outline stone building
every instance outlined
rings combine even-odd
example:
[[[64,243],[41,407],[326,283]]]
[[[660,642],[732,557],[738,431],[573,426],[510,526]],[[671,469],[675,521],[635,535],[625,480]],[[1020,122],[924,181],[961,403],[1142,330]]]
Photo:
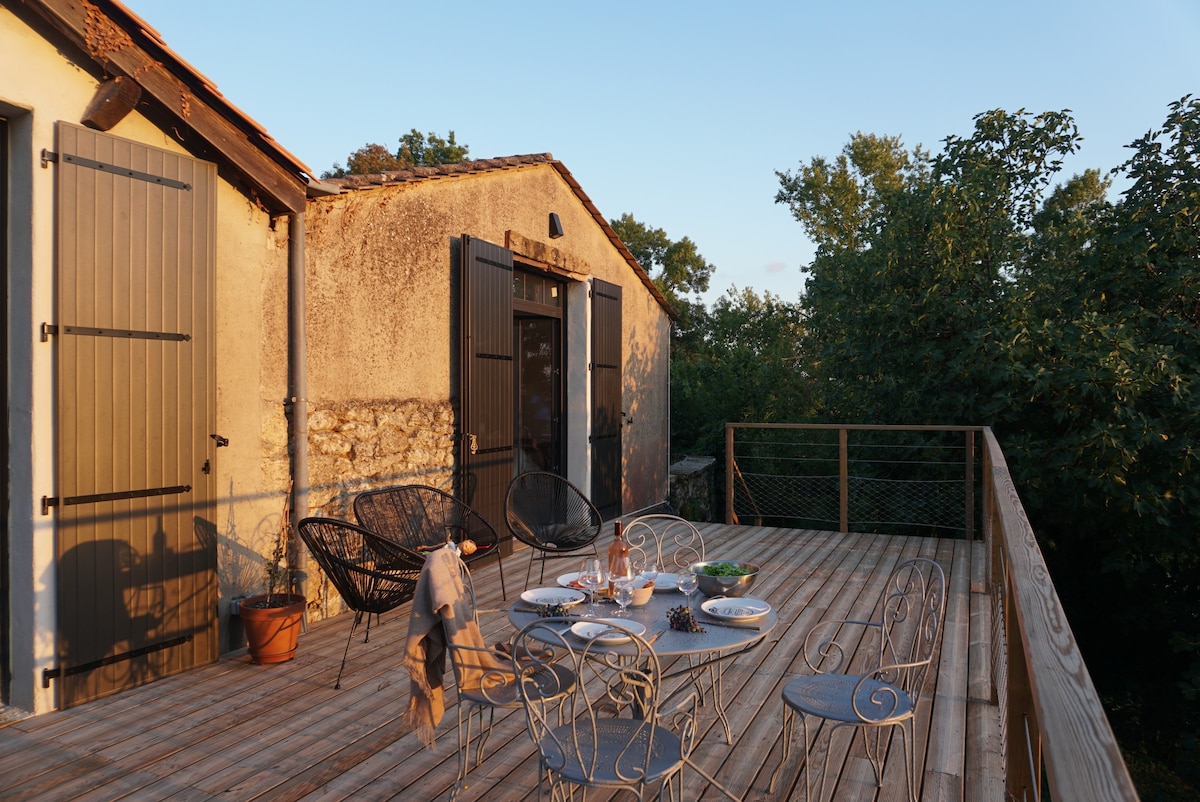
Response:
[[[393,483],[427,483],[468,498],[506,535],[497,510],[512,472],[538,466],[559,471],[593,495],[610,517],[666,498],[669,308],[564,166],[547,155],[467,163],[334,184],[321,181],[167,46],[150,25],[113,0],[0,0],[0,265],[9,298],[1,324],[5,360],[0,561],[0,705],[37,713],[107,695],[207,663],[242,645],[230,615],[230,601],[260,590],[283,510],[347,516],[353,492]],[[340,613],[312,568],[310,616]]]

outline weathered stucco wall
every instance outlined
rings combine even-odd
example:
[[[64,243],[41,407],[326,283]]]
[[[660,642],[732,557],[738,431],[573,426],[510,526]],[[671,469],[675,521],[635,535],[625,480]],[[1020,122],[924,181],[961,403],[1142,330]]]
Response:
[[[11,508],[9,517],[11,630],[13,677],[10,704],[39,713],[53,708],[53,689],[43,689],[40,674],[56,660],[56,577],[52,520],[39,514],[41,496],[52,495],[55,479],[53,350],[35,336],[39,323],[55,320],[55,168],[41,165],[40,152],[55,150],[55,121],[78,124],[96,89],[98,79],[5,8],[0,8],[0,113],[9,119],[11,202],[9,213],[9,331]],[[231,446],[212,452],[219,497],[217,521],[222,647],[230,647],[228,636],[227,598],[261,587],[264,555],[278,523],[287,482],[287,444],[282,402],[286,394],[285,306],[286,302],[286,222],[273,232],[268,216],[222,178],[218,187],[216,240],[217,402],[216,432],[228,438]],[[177,142],[135,110],[107,133],[177,153],[187,153]]]
[[[624,508],[630,510],[662,501],[667,495],[667,431],[669,318],[553,165],[535,164],[462,176],[453,176],[356,191],[311,202],[308,211],[309,401],[314,414],[342,415],[349,404],[369,417],[384,409],[446,409],[445,426],[432,432],[441,446],[420,454],[430,462],[403,461],[385,468],[375,456],[324,460],[310,472],[312,483],[331,501],[365,483],[375,485],[417,480],[447,488],[454,463],[452,410],[456,394],[455,360],[458,238],[464,233],[505,247],[508,237],[568,255],[576,279],[597,278],[623,286],[624,408],[633,422],[624,429]],[[549,212],[559,214],[565,235],[550,242],[547,233]],[[572,402],[586,391],[586,377],[568,386]],[[586,436],[567,447],[581,454],[586,447]]]

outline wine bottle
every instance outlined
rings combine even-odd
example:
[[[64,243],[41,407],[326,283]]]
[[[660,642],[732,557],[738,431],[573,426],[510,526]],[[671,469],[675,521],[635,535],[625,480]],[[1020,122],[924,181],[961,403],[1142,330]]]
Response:
[[[629,549],[622,536],[622,521],[615,521],[614,536],[607,550],[608,564],[608,588],[611,596],[613,589],[613,577],[626,577],[629,573]]]

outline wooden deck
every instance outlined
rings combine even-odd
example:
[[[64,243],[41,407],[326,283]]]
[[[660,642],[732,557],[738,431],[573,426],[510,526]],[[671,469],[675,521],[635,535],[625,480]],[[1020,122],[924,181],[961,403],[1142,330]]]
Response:
[[[351,619],[347,614],[311,625],[293,662],[255,667],[244,654],[229,655],[215,664],[80,707],[18,721],[0,729],[0,800],[59,800],[445,800],[457,774],[454,693],[450,690],[436,748],[426,749],[398,723],[408,699],[408,678],[399,667],[407,623],[407,604],[373,627],[369,644],[356,635],[340,691],[332,688]],[[752,592],[778,609],[780,624],[756,650],[740,657],[727,669],[725,690],[735,743],[728,745],[710,708],[701,712],[702,731],[692,759],[745,800],[804,799],[795,753],[772,795],[766,784],[781,757],[781,686],[800,671],[799,643],[809,625],[829,616],[868,616],[889,570],[902,557],[922,555],[936,558],[947,574],[948,596],[935,693],[926,696],[916,726],[921,800],[1001,800],[1002,794],[998,710],[992,703],[989,675],[990,605],[982,590],[983,554],[981,543],[717,525],[703,526],[709,558],[736,557],[766,566]],[[484,763],[472,772],[470,786],[459,799],[536,800],[536,763],[521,712],[499,713]],[[831,771],[838,774],[835,800],[902,800],[905,794],[899,742],[889,751],[883,790],[876,789],[859,738],[835,748]],[[487,563],[473,575],[483,609],[502,606],[496,563]],[[685,769],[684,800],[724,799],[701,778]],[[506,640],[510,632],[505,615],[493,612],[481,619],[488,642]],[[510,595],[525,570],[525,551],[508,558]]]

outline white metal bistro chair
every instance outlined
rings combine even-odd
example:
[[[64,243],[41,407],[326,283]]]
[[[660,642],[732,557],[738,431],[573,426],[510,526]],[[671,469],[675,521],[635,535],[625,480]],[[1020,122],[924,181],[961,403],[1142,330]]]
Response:
[[[824,799],[829,772],[829,758],[834,734],[842,727],[861,728],[867,755],[873,767],[877,786],[882,787],[882,756],[887,745],[883,735],[892,730],[899,730],[902,742],[909,800],[916,802],[917,792],[913,723],[940,632],[945,600],[945,579],[941,567],[929,558],[914,558],[900,563],[890,574],[876,618],[871,621],[840,619],[820,622],[805,637],[803,657],[813,674],[793,678],[784,688],[783,756],[769,783],[773,793],[778,775],[790,757],[795,717],[799,714],[805,749],[805,799],[811,797],[812,753],[817,743],[809,743],[808,718],[826,720],[819,738],[827,739],[817,799]],[[856,649],[845,644],[863,637],[863,626],[874,643],[868,665],[845,665]]]
[[[617,623],[591,623],[594,631],[581,637],[568,631],[573,619],[545,618],[526,625],[513,638],[511,646],[530,737],[538,753],[539,775],[549,779],[551,801],[573,799],[573,787],[632,790],[640,798],[645,787],[656,788],[660,801],[669,791],[673,800],[682,798],[681,770],[687,764],[694,740],[696,694],[683,695],[667,709],[660,697],[660,664],[648,641]],[[579,681],[559,698],[549,697],[537,674],[549,666],[537,656],[549,645],[560,655],[559,664],[569,666]]]
[[[468,773],[484,759],[484,750],[491,735],[497,708],[521,708],[522,702],[517,687],[515,674],[509,668],[509,658],[486,646],[479,645],[479,638],[462,638],[454,631],[462,628],[462,623],[443,618],[442,625],[458,694],[458,777],[450,795],[452,801],[467,787]],[[568,667],[551,662],[550,655],[544,652],[540,655],[544,661],[539,671],[531,672],[526,679],[548,700],[562,699],[575,685],[575,676]],[[466,563],[455,549],[467,621],[478,633],[480,611],[475,604],[475,586]],[[431,570],[437,562],[427,561],[425,570]],[[473,730],[478,733],[472,749]]]
[[[636,564],[639,558],[647,562],[651,557],[656,558],[660,571],[677,572],[696,562],[705,561],[705,548],[702,535],[693,523],[676,515],[656,513],[636,517],[625,524],[623,536],[631,551],[631,558]]]

